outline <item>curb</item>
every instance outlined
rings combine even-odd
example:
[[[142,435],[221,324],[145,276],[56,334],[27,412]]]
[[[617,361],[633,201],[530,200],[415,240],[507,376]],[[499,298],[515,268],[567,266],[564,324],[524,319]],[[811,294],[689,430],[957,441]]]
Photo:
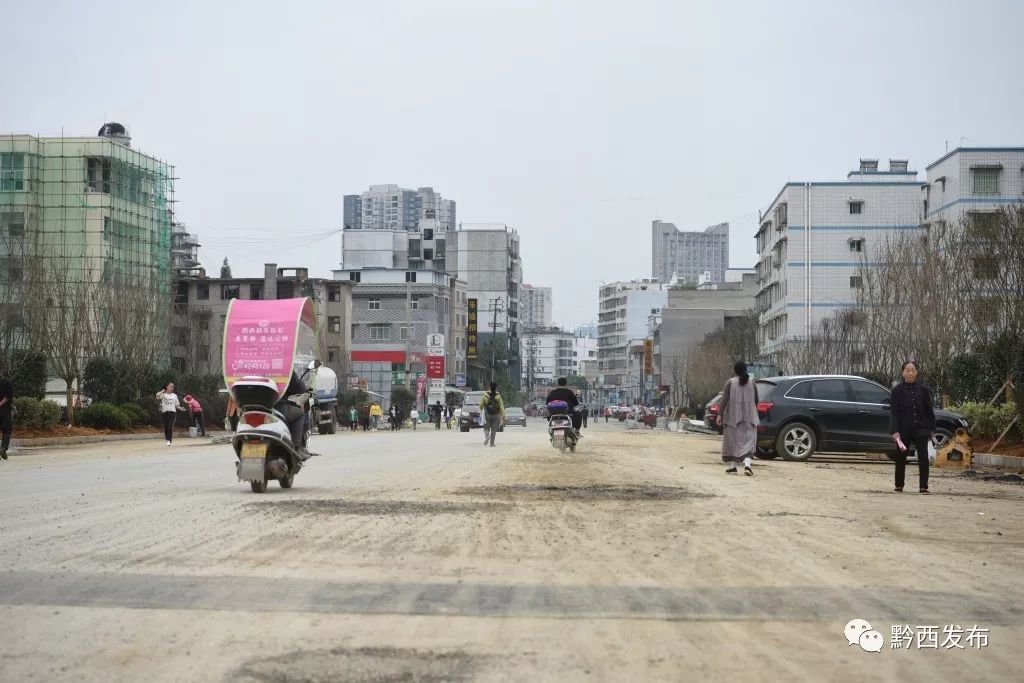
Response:
[[[982,465],[1011,468],[1017,468],[1024,469],[1024,457],[983,453],[975,453],[973,456],[973,464],[978,465]]]
[[[84,444],[121,441],[152,440],[163,440],[163,433],[148,433],[144,434],[119,434],[40,438],[26,439],[11,439],[11,447],[26,448],[48,446],[70,446]],[[194,439],[186,436],[181,438],[188,441],[198,441],[204,437],[198,437]],[[202,442],[188,445],[205,445],[209,442]]]

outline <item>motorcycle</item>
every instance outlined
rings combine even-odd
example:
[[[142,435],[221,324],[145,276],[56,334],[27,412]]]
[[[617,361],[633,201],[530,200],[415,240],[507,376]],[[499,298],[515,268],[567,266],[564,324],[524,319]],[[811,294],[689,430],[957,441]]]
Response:
[[[549,414],[548,421],[548,431],[551,445],[562,453],[568,448],[570,452],[575,453],[579,438],[579,434],[574,427],[567,402],[562,401],[553,401],[547,404]]]
[[[302,443],[294,444],[286,418],[279,409],[281,402],[286,401],[305,411],[315,392],[310,389],[300,394],[287,396],[279,401],[277,384],[267,378],[247,375],[233,384],[232,391],[240,405],[241,414],[237,430],[231,439],[238,460],[237,467],[239,481],[249,481],[253,493],[266,493],[269,479],[276,479],[282,488],[292,488],[294,477],[305,462],[298,452],[306,447],[310,432],[304,425],[302,431]],[[309,363],[301,379],[305,381],[307,376],[321,364],[315,359]]]
[[[310,431],[307,415],[314,396],[314,378],[321,361],[316,360],[316,319],[309,298],[268,301],[232,299],[226,321],[224,355],[225,382],[240,410],[238,425],[232,437],[238,481],[249,481],[253,493],[266,493],[270,479],[276,479],[282,488],[291,488],[296,474],[300,471],[306,457],[305,448]],[[297,410],[302,410],[301,443],[294,443],[286,414]],[[301,382],[307,388],[299,394],[285,396],[293,374],[302,369]]]

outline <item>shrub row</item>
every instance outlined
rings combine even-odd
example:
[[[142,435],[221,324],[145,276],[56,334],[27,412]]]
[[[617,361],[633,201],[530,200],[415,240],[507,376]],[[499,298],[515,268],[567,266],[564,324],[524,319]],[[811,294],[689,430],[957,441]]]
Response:
[[[969,422],[972,436],[982,438],[996,438],[1006,429],[1018,414],[1015,403],[1010,402],[993,405],[977,402],[968,402],[954,406],[950,409],[964,416]],[[1018,442],[1024,439],[1024,424],[1019,419],[1017,423],[1004,438],[1010,442]]]
[[[16,414],[14,422],[16,426],[26,428],[49,429],[57,425],[61,417],[61,406],[52,400],[40,400],[30,397],[16,397],[14,403]]]

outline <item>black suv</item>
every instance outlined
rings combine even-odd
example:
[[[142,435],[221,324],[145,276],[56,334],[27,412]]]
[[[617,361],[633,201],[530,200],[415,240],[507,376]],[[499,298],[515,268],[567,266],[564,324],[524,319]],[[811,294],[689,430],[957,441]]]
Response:
[[[773,377],[757,381],[759,424],[758,431],[758,458],[769,459],[778,456],[790,461],[807,461],[816,451],[847,452],[882,452],[893,455],[898,451],[889,431],[890,391],[877,383],[855,376],[816,375],[811,376]],[[968,421],[953,412],[936,409],[936,436],[940,446],[959,428],[969,429]]]

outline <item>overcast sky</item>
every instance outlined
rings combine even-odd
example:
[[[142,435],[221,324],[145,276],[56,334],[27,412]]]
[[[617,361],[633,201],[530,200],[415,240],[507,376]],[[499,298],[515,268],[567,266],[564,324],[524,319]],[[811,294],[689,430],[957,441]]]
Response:
[[[219,2],[3,2],[4,63],[0,76],[0,132],[94,134],[106,119],[129,125],[135,146],[177,166],[177,216],[202,238],[202,260],[212,271],[228,255],[235,275],[261,275],[263,262],[309,266],[324,277],[338,264],[342,197],[373,184],[429,185],[457,202],[460,221],[505,223],[521,232],[526,282],[554,287],[555,322],[572,325],[594,319],[600,282],[650,276],[650,221],[656,217],[692,229],[727,220],[732,224],[731,266],[753,266],[756,218],[787,180],[842,179],[860,157],[907,158],[921,172],[950,145],[1024,145],[1024,2],[762,2],[449,0],[221,3]]]

